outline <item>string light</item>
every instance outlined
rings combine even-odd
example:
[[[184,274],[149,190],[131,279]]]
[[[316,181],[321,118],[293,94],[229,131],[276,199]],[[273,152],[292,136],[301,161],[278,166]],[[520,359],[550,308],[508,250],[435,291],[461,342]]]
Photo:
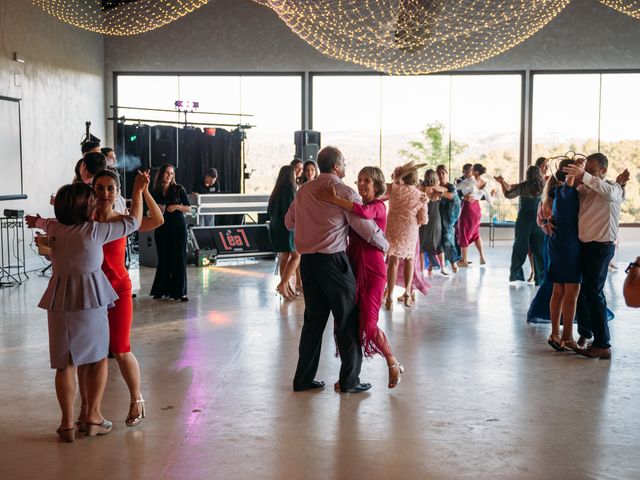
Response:
[[[102,0],[32,0],[33,4],[41,8],[49,14],[69,24],[91,31],[116,36],[140,34],[166,25],[208,3],[208,0],[141,0],[114,2],[108,7],[103,6]]]
[[[634,0],[600,0],[601,3],[610,7],[618,11],[639,19],[640,19],[640,1]]]
[[[422,0],[253,0],[258,3],[269,6],[296,34],[325,55],[391,74],[424,74],[458,69],[490,58],[504,52],[532,36],[562,11],[571,0]]]

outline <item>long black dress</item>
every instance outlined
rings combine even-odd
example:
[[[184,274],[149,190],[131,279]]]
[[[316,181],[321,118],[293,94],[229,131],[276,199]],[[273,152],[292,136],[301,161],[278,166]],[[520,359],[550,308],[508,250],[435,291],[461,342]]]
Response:
[[[154,233],[158,260],[156,273],[151,291],[151,295],[157,298],[167,296],[175,299],[179,299],[187,294],[186,266],[187,262],[187,229],[184,214],[178,210],[168,213],[165,208],[164,217],[164,224],[156,229]],[[167,207],[171,205],[190,205],[185,189],[180,185],[175,185],[168,189],[165,196],[162,191],[153,193],[153,197],[158,204]]]

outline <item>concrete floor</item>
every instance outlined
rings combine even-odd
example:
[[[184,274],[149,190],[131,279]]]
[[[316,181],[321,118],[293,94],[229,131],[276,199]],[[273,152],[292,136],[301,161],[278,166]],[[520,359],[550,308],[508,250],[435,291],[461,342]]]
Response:
[[[549,326],[525,324],[525,314],[535,288],[529,285],[511,286],[507,283],[510,245],[506,242],[488,251],[489,266],[471,268],[449,278],[434,274],[432,291],[411,310],[397,304],[392,313],[382,312],[380,323],[407,372],[396,390],[388,391],[386,363],[380,358],[364,363],[362,379],[375,385],[369,392],[356,395],[338,395],[330,389],[294,394],[291,389],[304,306],[302,300],[284,303],[276,296],[273,261],[208,269],[189,268],[190,303],[154,300],[142,293],[135,301],[133,347],[141,365],[148,416],[137,430],[124,427],[129,395],[115,363],[110,360],[110,376],[104,403],[104,415],[115,423],[113,433],[104,437],[78,439],[73,445],[59,442],[55,433],[60,418],[48,358],[46,315],[35,306],[48,280],[33,275],[23,286],[0,290],[0,364],[3,368],[0,395],[0,478],[297,479],[439,479],[462,478],[513,479],[587,479],[640,478],[640,382],[640,325],[637,312],[625,307],[621,294],[624,272],[611,273],[606,292],[616,318],[611,325],[614,349],[612,361],[585,359],[571,353],[555,353],[545,344]],[[336,380],[339,367],[328,328],[318,377],[330,384]],[[131,270],[134,281],[146,294],[150,287],[153,269]],[[625,245],[618,257],[621,271],[640,249],[638,243]]]

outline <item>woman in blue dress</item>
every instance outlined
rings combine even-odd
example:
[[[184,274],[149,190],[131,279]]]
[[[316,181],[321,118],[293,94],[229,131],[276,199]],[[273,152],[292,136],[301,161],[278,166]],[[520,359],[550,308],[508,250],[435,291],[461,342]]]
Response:
[[[542,216],[546,221],[551,234],[548,241],[548,263],[547,280],[553,283],[553,290],[550,303],[551,324],[552,328],[548,343],[556,350],[563,350],[567,348],[576,348],[576,344],[573,338],[573,320],[575,316],[577,299],[580,289],[581,278],[580,255],[580,246],[578,236],[578,224],[579,198],[577,190],[574,186],[574,178],[565,174],[563,168],[576,162],[571,159],[565,159],[560,162],[556,175],[550,178],[546,185],[542,210]],[[560,317],[564,318],[562,336],[560,336]]]

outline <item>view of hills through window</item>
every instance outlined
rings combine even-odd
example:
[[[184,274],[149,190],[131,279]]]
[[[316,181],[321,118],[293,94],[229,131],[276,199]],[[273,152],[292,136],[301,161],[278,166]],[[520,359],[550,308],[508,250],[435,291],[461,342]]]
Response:
[[[311,75],[310,126],[322,133],[322,146],[335,145],[343,151],[347,165],[346,183],[353,186],[359,170],[368,164],[381,167],[389,182],[393,168],[413,158],[434,168],[441,163],[449,168],[451,181],[460,175],[464,163],[481,163],[487,167],[486,179],[495,191],[505,220],[515,220],[518,200],[506,201],[493,177],[501,174],[509,183],[517,183],[523,174],[520,169],[522,74],[503,74],[467,74],[422,76],[346,75]],[[290,162],[294,155],[293,132],[302,128],[302,80],[299,74],[268,75],[118,76],[118,101],[119,105],[171,109],[176,99],[200,101],[200,111],[245,114],[253,116],[210,116],[191,114],[191,120],[229,124],[248,123],[255,126],[248,130],[245,151],[247,170],[251,174],[245,185],[246,193],[269,193],[280,166]],[[626,167],[633,175],[627,187],[621,218],[622,223],[640,223],[640,133],[637,129],[637,113],[640,109],[640,73],[563,74],[554,73],[533,75],[532,161],[541,156],[563,155],[569,150],[587,154],[602,150],[610,159],[609,178],[613,178]],[[180,120],[178,113],[153,112],[153,119]],[[148,118],[149,112],[127,111],[128,118]],[[496,213],[483,202],[483,221]]]

